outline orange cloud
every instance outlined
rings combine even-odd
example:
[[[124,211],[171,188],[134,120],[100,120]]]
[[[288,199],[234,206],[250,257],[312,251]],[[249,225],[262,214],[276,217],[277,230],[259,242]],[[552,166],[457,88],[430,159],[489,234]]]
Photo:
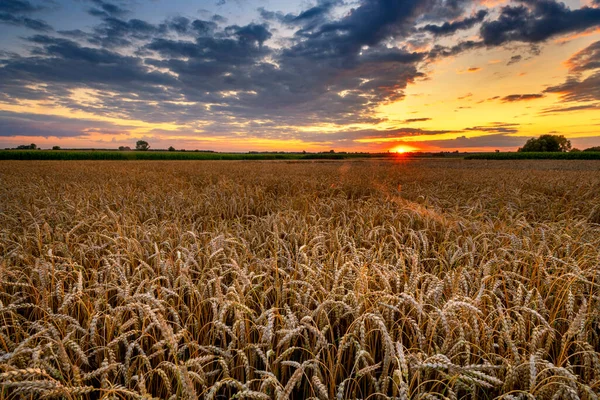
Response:
[[[459,74],[468,73],[475,73],[480,71],[483,69],[480,67],[471,67],[465,70],[458,71]]]
[[[555,39],[553,43],[560,44],[564,44],[572,40],[579,38],[586,37],[591,35],[600,33],[600,28],[596,27],[597,28],[592,28],[582,32],[577,33],[567,36]]]

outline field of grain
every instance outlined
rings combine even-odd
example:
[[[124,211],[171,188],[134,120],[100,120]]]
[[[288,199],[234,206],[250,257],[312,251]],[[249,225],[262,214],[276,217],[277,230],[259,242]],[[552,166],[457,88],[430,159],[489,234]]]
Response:
[[[69,399],[243,399],[598,399],[600,387],[600,161],[468,161],[463,160],[353,161],[316,162],[72,161],[0,161],[0,399],[64,398]]]

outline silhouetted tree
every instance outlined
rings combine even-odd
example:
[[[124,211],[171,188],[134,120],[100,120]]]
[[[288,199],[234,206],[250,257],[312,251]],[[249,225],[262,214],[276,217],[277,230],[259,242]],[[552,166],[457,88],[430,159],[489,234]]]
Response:
[[[59,146],[54,146],[53,145],[52,150],[61,150],[61,147]]]
[[[176,149],[172,146],[171,145],[168,149],[168,151],[176,151]]]
[[[583,151],[588,152],[600,152],[600,146],[594,146],[596,147],[592,147],[584,149]]]
[[[140,140],[136,142],[136,150],[143,151],[147,151],[150,147],[149,143],[148,142],[143,140]]]
[[[31,145],[21,145],[17,146],[17,149],[20,150],[35,150],[37,149],[37,145],[33,143],[29,144]]]
[[[527,141],[524,146],[518,149],[518,152],[568,152],[571,148],[571,142],[562,135],[548,135],[542,135],[538,138],[532,138]]]

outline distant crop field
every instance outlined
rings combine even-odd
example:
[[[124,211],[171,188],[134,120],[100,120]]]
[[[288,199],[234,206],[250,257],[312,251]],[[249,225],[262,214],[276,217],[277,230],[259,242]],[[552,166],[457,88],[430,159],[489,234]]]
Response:
[[[308,160],[315,159],[339,159],[363,157],[380,157],[386,154],[350,153],[309,153],[305,154],[299,153],[228,153],[192,151],[122,151],[100,150],[0,150],[0,160],[283,160],[304,159]]]
[[[513,160],[520,159],[524,160],[529,159],[534,160],[538,159],[559,160],[600,160],[600,152],[595,152],[582,151],[578,152],[509,152],[489,153],[471,154],[464,157],[468,160],[472,159],[501,160]]]
[[[394,160],[236,162],[0,161],[0,399],[64,398],[69,399],[225,399],[234,398],[271,399],[597,399],[600,385],[600,161],[524,161]]]

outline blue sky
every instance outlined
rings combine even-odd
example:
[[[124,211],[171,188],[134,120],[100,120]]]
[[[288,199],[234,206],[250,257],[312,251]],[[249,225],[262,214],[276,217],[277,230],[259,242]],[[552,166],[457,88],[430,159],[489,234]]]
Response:
[[[33,142],[43,147],[115,147],[146,139],[153,147],[247,151],[252,150],[412,150],[466,150],[515,149],[531,137],[547,133],[564,134],[579,148],[600,145],[600,4],[598,0],[560,2],[553,0],[319,0],[286,1],[234,0],[197,1],[169,0],[1,0],[0,5],[0,148]]]

